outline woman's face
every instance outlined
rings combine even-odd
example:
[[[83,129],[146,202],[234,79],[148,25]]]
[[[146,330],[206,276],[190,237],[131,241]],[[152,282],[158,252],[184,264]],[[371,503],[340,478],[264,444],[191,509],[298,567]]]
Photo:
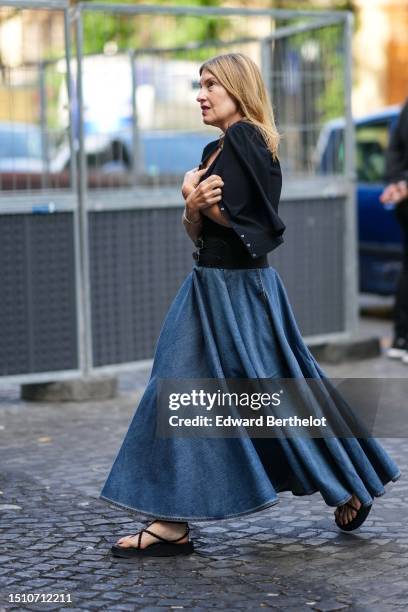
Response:
[[[206,68],[202,72],[200,82],[200,89],[196,99],[200,105],[203,123],[217,127],[225,131],[229,125],[242,118],[242,114],[238,112],[238,108],[234,100],[230,96],[227,91]]]

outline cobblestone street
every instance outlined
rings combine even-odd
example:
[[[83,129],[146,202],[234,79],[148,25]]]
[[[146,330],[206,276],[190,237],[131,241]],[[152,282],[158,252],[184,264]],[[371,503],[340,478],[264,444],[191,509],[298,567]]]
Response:
[[[55,610],[65,608],[87,610],[225,609],[230,610],[268,607],[286,611],[319,610],[391,611],[408,609],[408,506],[407,497],[408,440],[382,439],[382,443],[404,473],[399,481],[386,486],[387,495],[376,498],[373,509],[363,528],[352,534],[341,533],[334,524],[333,509],[326,506],[319,493],[306,497],[295,497],[290,493],[280,494],[280,503],[269,509],[240,519],[191,524],[197,553],[186,558],[127,560],[110,557],[110,546],[121,536],[134,533],[143,525],[130,514],[99,499],[99,492],[125,433],[150,372],[148,368],[143,371],[120,376],[121,397],[113,401],[54,404],[19,400],[19,387],[2,388],[0,392],[1,475],[0,479],[1,551],[0,581],[1,591],[0,610]],[[404,377],[408,370],[399,363],[390,363],[384,356],[347,365],[323,367],[332,376],[364,376],[375,371],[376,375]],[[9,594],[48,593],[70,594],[72,603],[11,604]]]

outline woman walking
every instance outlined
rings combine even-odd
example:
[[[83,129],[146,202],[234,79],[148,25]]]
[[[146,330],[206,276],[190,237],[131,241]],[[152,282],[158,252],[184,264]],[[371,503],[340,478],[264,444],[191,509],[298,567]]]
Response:
[[[385,494],[384,485],[401,477],[399,468],[374,438],[252,439],[248,437],[226,438],[156,437],[157,411],[156,403],[159,379],[269,379],[309,377],[325,381],[325,375],[303,341],[278,272],[268,265],[266,254],[282,244],[285,226],[277,213],[282,181],[277,151],[279,139],[270,102],[258,66],[248,57],[237,52],[213,57],[200,67],[200,89],[197,97],[204,124],[220,128],[223,136],[204,147],[200,167],[186,172],[182,188],[185,205],[183,225],[196,246],[195,265],[182,284],[165,318],[156,346],[150,379],[100,495],[101,499],[149,518],[149,525],[136,534],[123,536],[112,547],[113,556],[163,556],[192,553],[194,549],[189,533],[188,521],[204,521],[242,516],[275,505],[280,491],[291,491],[296,495],[308,495],[319,491],[327,505],[335,507],[335,522],[341,529],[349,531],[361,525],[370,511],[374,497]]]

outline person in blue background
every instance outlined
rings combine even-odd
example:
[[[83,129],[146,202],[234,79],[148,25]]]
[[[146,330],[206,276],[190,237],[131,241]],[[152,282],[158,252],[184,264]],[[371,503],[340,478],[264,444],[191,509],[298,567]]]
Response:
[[[386,180],[389,184],[380,196],[381,202],[386,205],[392,203],[396,205],[395,212],[402,231],[403,254],[401,271],[396,290],[394,310],[394,336],[392,345],[387,352],[387,357],[395,359],[402,359],[403,363],[408,364],[408,98],[401,110],[397,123],[391,134],[389,145],[386,154]]]

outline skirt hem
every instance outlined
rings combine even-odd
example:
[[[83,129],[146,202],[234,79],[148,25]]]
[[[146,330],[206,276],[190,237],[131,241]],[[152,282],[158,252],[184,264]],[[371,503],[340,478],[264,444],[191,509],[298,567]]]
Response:
[[[251,514],[268,508],[279,503],[280,499],[275,499],[253,508],[239,513],[230,514],[222,516],[212,517],[198,517],[194,516],[184,517],[168,515],[162,515],[155,513],[151,513],[137,509],[138,508],[127,506],[127,505],[110,499],[100,494],[99,498],[106,502],[139,515],[145,515],[146,517],[172,521],[199,521],[226,520]]]
[[[207,517],[162,515],[155,513],[146,512],[119,502],[113,500],[103,495],[99,495],[99,499],[125,510],[138,515],[143,515],[149,518],[155,518],[160,520],[181,521],[202,522],[206,521],[225,520],[237,518],[255,513],[269,508],[279,503],[280,499],[278,498],[245,511],[216,517],[212,516]],[[289,489],[283,489],[277,490],[277,493],[290,492],[296,497],[301,497],[314,494],[321,491],[317,488],[303,493],[296,493]],[[342,500],[334,504],[329,504],[325,502],[328,507],[336,507],[342,505],[351,500],[352,494]],[[401,470],[395,475],[387,482],[396,482],[402,475]],[[386,492],[385,487],[380,491],[373,493],[373,497],[382,497]],[[370,506],[373,502],[361,504],[364,506]]]

